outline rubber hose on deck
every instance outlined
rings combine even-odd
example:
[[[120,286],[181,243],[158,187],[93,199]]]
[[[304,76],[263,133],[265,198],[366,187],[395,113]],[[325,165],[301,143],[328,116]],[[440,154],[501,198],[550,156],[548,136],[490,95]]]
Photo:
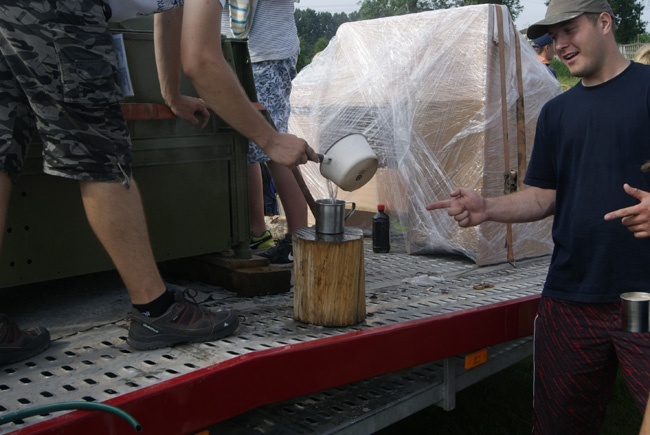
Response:
[[[129,414],[119,408],[101,403],[78,401],[73,402],[63,402],[52,404],[31,407],[23,410],[10,413],[0,417],[0,426],[7,423],[37,415],[67,410],[94,410],[107,412],[118,416],[125,420],[138,432],[142,431],[140,424]]]

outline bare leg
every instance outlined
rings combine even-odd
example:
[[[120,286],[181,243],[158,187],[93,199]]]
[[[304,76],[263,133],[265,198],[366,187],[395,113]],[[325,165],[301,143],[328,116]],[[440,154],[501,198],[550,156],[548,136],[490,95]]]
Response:
[[[6,218],[8,206],[9,199],[12,188],[12,183],[10,177],[4,172],[0,171],[0,247],[1,249],[6,223]]]
[[[264,217],[264,209],[263,186],[262,175],[260,165],[259,163],[248,164],[248,174],[249,212],[250,230],[253,236],[261,236],[266,230],[266,225]]]
[[[136,182],[132,180],[130,190],[118,183],[107,183],[87,181],[80,182],[82,198],[88,220],[93,230],[113,261],[128,291],[133,304],[147,304],[165,292],[165,285],[157,268],[152,252],[140,196]]]
[[[287,167],[274,162],[268,162],[268,166],[280,197],[287,219],[288,232],[292,233],[302,228],[307,226],[307,203],[301,190],[291,170]]]

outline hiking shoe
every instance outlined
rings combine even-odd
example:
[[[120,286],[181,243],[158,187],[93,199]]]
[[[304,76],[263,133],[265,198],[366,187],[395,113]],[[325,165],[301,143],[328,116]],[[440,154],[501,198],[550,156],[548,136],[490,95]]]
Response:
[[[22,330],[18,326],[13,320],[4,314],[0,314],[0,365],[21,361],[32,357],[42,352],[48,348],[50,344],[50,335],[47,329],[41,326],[34,327]]]
[[[264,252],[257,254],[263,257],[268,259],[271,264],[287,264],[293,262],[293,253],[292,246],[291,235],[288,234],[282,239],[273,247]]]
[[[276,245],[272,235],[267,229],[261,236],[255,236],[251,235],[250,249],[253,250],[267,249],[271,248]]]
[[[232,334],[238,326],[239,322],[237,315],[227,310],[213,312],[199,306],[194,297],[197,292],[187,289],[183,291],[175,291],[175,301],[163,315],[153,318],[145,316],[135,309],[132,313],[127,343],[136,350],[151,350],[183,343],[193,343],[217,340]]]

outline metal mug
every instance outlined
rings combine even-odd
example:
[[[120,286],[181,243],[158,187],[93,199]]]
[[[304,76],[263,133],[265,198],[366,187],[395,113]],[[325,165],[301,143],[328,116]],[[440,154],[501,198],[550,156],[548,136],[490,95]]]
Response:
[[[649,332],[650,301],[650,293],[638,292],[630,292],[621,294],[622,308],[622,316],[623,330],[629,332]]]
[[[316,205],[316,213],[315,217],[316,223],[316,232],[323,234],[340,234],[344,233],[344,222],[356,211],[356,204],[353,202],[334,199],[320,199],[315,201]],[[345,213],[345,208],[346,204],[351,204],[352,208],[346,215]]]

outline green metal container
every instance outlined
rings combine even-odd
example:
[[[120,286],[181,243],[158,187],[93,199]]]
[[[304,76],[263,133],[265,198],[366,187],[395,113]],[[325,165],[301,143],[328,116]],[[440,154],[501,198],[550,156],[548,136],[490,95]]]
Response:
[[[141,191],[153,249],[157,262],[233,249],[240,258],[250,258],[247,189],[247,154],[248,141],[215,116],[204,130],[182,120],[172,119],[128,121],[133,143],[133,172]],[[34,143],[29,151],[24,172],[12,193],[4,243],[0,257],[0,288],[113,269],[113,265],[89,227],[81,201],[78,182],[42,174],[41,143]],[[123,34],[129,69],[136,96],[125,99],[125,103],[162,103],[155,65],[152,31],[148,30],[113,29]],[[246,42],[225,39],[222,43],[224,53],[249,94],[254,97],[254,86]],[[185,94],[196,95],[187,78],[182,76],[181,89]]]

